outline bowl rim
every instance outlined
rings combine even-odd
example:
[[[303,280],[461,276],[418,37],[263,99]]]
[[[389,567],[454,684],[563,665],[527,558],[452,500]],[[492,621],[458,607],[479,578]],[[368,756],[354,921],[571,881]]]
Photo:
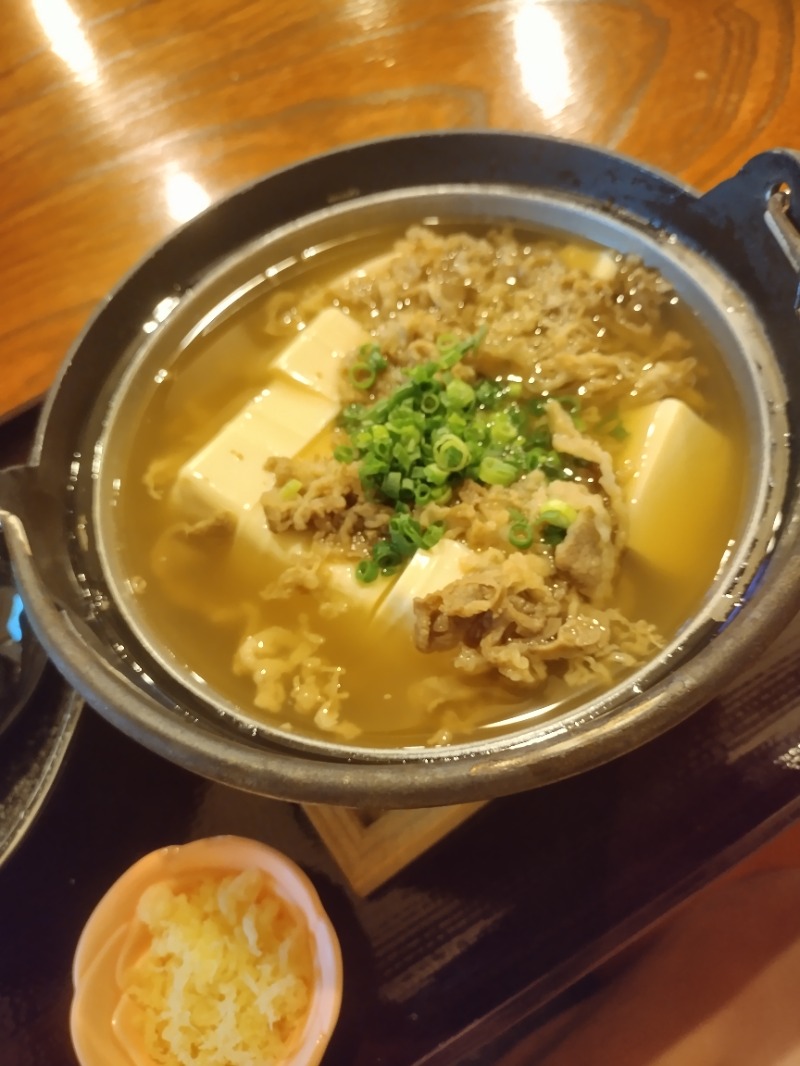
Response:
[[[702,660],[703,676],[692,670],[682,677],[663,680],[631,709],[625,710],[594,733],[590,749],[579,732],[557,738],[546,749],[522,743],[504,752],[442,759],[433,764],[422,758],[389,765],[302,759],[284,751],[249,747],[243,740],[198,727],[188,747],[182,734],[184,722],[165,714],[162,706],[147,698],[92,650],[91,634],[75,619],[58,610],[33,559],[24,525],[15,514],[3,522],[20,587],[36,634],[69,681],[104,715],[133,739],[205,776],[265,794],[314,802],[371,803],[376,796],[395,806],[434,805],[507,794],[584,771],[636,747],[685,718],[718,691],[722,677],[736,673],[743,659],[757,656],[796,611],[800,597],[800,562],[796,500],[788,514],[759,581],[758,596],[725,627],[730,635],[703,648],[693,663]],[[129,273],[103,304],[73,346],[45,406],[33,450],[32,466],[38,473],[47,463],[53,421],[63,407],[75,358],[101,328],[106,328],[111,308],[163,256],[169,262],[179,254],[198,223],[247,206],[251,197],[308,181],[316,167],[332,164],[337,181],[354,161],[380,163],[383,150],[422,153],[484,148],[492,168],[504,151],[516,166],[543,163],[550,180],[566,158],[575,168],[569,194],[580,195],[580,182],[597,175],[604,190],[627,182],[637,203],[656,212],[648,224],[663,228],[670,211],[683,220],[700,247],[710,231],[720,242],[712,257],[718,261],[730,253],[729,235],[719,220],[706,218],[696,193],[674,179],[613,152],[555,138],[493,131],[459,131],[384,138],[338,149],[275,172],[236,191],[168,237]],[[762,170],[781,165],[793,153],[766,153]],[[744,291],[759,313],[761,294]],[[723,268],[735,278],[738,269],[723,263]]]
[[[185,844],[164,846],[140,857],[108,887],[85,923],[75,949],[72,970],[73,997],[70,1009],[70,1032],[81,1066],[106,1066],[102,1059],[96,1058],[96,1032],[88,1040],[83,1019],[89,987],[97,980],[97,966],[107,972],[123,943],[141,893],[154,884],[199,873],[234,874],[246,869],[257,869],[269,875],[276,894],[303,916],[313,948],[315,979],[308,1012],[293,1049],[283,1066],[317,1066],[337,1024],[341,1004],[343,983],[342,956],[337,934],[309,877],[292,859],[264,842],[230,834],[195,839]],[[120,1062],[128,1057],[120,1044]]]
[[[210,705],[232,725],[264,740],[299,752],[361,762],[402,762],[419,753],[431,762],[452,758],[479,757],[487,750],[508,750],[537,736],[536,743],[547,744],[552,734],[584,726],[586,721],[615,713],[643,688],[650,688],[671,665],[691,656],[692,643],[725,612],[752,566],[753,544],[765,544],[771,534],[778,470],[751,472],[749,522],[740,516],[740,535],[724,566],[720,568],[695,612],[678,629],[661,652],[610,686],[574,699],[555,716],[524,723],[516,729],[453,742],[440,747],[381,745],[367,746],[334,738],[290,733],[240,707],[194,675],[190,665],[182,666],[159,641],[157,630],[126,591],[125,567],[114,547],[117,527],[106,500],[112,495],[105,459],[121,423],[129,426],[136,421],[119,417],[134,387],[151,380],[153,368],[169,366],[159,348],[183,350],[186,322],[194,336],[197,318],[207,332],[218,309],[223,326],[238,303],[251,300],[261,284],[270,284],[259,271],[231,291],[230,272],[235,271],[239,279],[256,271],[256,263],[280,259],[283,240],[302,247],[318,242],[315,227],[321,222],[337,226],[339,217],[353,216],[354,225],[365,212],[397,211],[398,199],[413,218],[435,214],[440,201],[453,202],[456,216],[463,214],[464,204],[479,217],[494,209],[498,218],[511,217],[538,230],[541,216],[556,233],[578,232],[608,246],[615,236],[623,236],[630,247],[617,243],[623,252],[664,257],[657,265],[663,275],[684,281],[691,276],[715,313],[717,327],[725,333],[730,346],[747,354],[748,386],[754,385],[756,363],[767,344],[742,297],[689,247],[675,246],[628,223],[622,227],[595,208],[531,190],[522,192],[506,186],[439,185],[434,188],[412,188],[361,198],[286,224],[280,231],[257,236],[228,261],[217,264],[170,313],[168,341],[154,329],[135,350],[110,397],[93,464],[92,540],[113,605],[145,654],[144,669],[155,662],[200,704]],[[772,412],[772,426],[768,406],[780,398],[780,385],[763,371],[748,416],[761,446],[785,431],[780,412]],[[207,291],[219,289],[226,294],[212,312],[204,313]],[[697,292],[684,298],[696,314]],[[727,302],[724,316],[717,310],[723,296]],[[132,401],[144,411],[148,399]],[[753,453],[767,452],[769,447],[758,447]],[[708,306],[704,324],[710,328]],[[267,252],[278,241],[279,251]]]

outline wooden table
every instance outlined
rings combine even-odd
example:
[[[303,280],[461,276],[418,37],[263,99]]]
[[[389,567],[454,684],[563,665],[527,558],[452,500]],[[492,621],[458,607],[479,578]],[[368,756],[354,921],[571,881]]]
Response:
[[[4,0],[0,49],[0,420],[33,404],[47,389],[66,350],[97,301],[152,244],[234,187],[284,164],[356,140],[425,129],[488,127],[550,133],[619,150],[705,189],[732,173],[756,152],[776,146],[800,147],[800,4],[777,0],[266,0]],[[337,1062],[409,1064],[420,1053],[423,1019],[394,1008],[377,1015],[364,1044],[362,1011],[373,995],[364,937],[391,920],[392,894],[354,904],[331,861],[294,809],[200,781],[144,752],[93,716],[82,718],[71,759],[48,810],[0,878],[0,929],[0,1058],[5,1066],[60,1066],[72,1061],[67,1041],[68,967],[77,929],[112,877],[146,849],[176,838],[219,831],[264,832],[324,878],[341,928],[355,914],[347,964],[355,975],[340,1041]],[[508,817],[499,836],[489,811],[476,821],[497,864],[514,848],[516,821],[534,828],[548,856],[547,876],[535,890],[554,933],[539,958],[543,995],[565,981],[561,956],[593,944],[571,967],[572,977],[664,906],[660,867],[681,868],[673,903],[797,814],[797,788],[772,759],[691,770],[706,790],[689,844],[672,818],[669,804],[681,805],[681,782],[658,778],[659,768],[712,729],[707,716],[658,741],[659,747],[542,794],[500,802]],[[457,838],[396,888],[396,900],[426,899],[435,922],[440,866],[463,863],[489,900],[496,869],[471,870]],[[27,417],[0,427],[0,466],[21,457],[33,424]],[[580,851],[578,877],[558,833],[580,836],[589,810],[597,820]],[[524,1001],[498,1008],[492,1039],[526,1017]],[[437,1019],[449,1036],[473,1020],[466,999],[460,1014]],[[652,784],[650,805],[628,803]],[[446,1049],[430,1062],[452,1064],[454,1051]],[[579,888],[600,904],[580,909]],[[549,802],[559,811],[559,829],[548,820]],[[468,1030],[458,1048],[475,1046]]]
[[[151,245],[214,199],[271,169],[351,141],[422,129],[485,126],[547,133],[593,142],[637,157],[705,189],[736,169],[754,152],[800,141],[800,43],[793,0],[623,0],[316,0],[6,0],[0,46],[0,234],[0,415],[28,405],[48,388],[61,358],[95,303]]]

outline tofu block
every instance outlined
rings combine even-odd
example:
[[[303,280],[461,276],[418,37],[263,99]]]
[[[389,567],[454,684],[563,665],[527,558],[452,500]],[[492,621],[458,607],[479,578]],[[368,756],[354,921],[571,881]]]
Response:
[[[181,468],[174,491],[174,499],[189,521],[201,521],[223,510],[233,513],[240,522],[258,503],[263,493],[274,485],[274,476],[263,469],[267,458],[275,455],[294,456],[311,442],[335,417],[339,406],[325,397],[307,390],[290,381],[279,379],[261,393],[219,431],[216,436]],[[258,529],[256,522],[243,526],[251,532]]]
[[[402,626],[411,629],[414,623],[413,600],[441,589],[463,575],[465,563],[475,557],[475,553],[464,545],[446,538],[429,550],[418,550],[381,602],[374,616],[376,623],[386,627]]]
[[[273,559],[277,559],[285,566],[291,565],[307,548],[307,540],[303,534],[295,533],[274,533],[267,524],[263,508],[254,505],[239,516],[235,537],[240,554],[252,566],[259,556],[269,555]]]
[[[275,361],[274,368],[300,384],[333,401],[337,401],[339,396],[339,379],[342,361],[347,354],[371,340],[369,334],[354,320],[339,310],[332,308],[323,311],[298,336]]]
[[[268,453],[259,441],[260,422],[250,403],[243,411],[224,426],[217,435],[180,469],[174,491],[174,499],[189,521],[201,521],[222,510],[230,511],[238,517],[253,506],[263,492],[274,483],[274,477],[263,469],[265,459]]]
[[[684,569],[687,555],[712,550],[719,509],[725,507],[726,481],[733,475],[731,446],[727,439],[681,401],[669,398],[626,413],[621,422],[629,433],[615,457],[617,473],[629,506],[629,531],[628,548],[660,570],[679,575]]]
[[[372,258],[355,269],[347,272],[336,280],[336,284],[350,284],[357,280],[374,278],[383,274],[388,270],[392,260],[396,258],[396,252],[388,252]]]
[[[356,579],[354,574],[355,566],[345,562],[330,565],[327,569],[327,577],[330,588],[337,593],[353,607],[368,614],[372,614],[392,586],[394,579],[380,576],[373,582],[366,584],[361,583]]]
[[[610,281],[616,277],[618,270],[615,253],[609,250],[573,244],[569,244],[560,250],[560,256],[567,266],[576,269],[583,270],[599,280]]]

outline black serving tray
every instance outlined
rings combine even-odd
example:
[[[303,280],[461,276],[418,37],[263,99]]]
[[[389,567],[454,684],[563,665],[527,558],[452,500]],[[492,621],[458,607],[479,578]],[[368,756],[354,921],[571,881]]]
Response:
[[[20,774],[40,786],[36,810],[49,789],[49,800],[33,825],[32,810],[0,867],[0,1061],[3,1066],[75,1066],[68,1031],[72,956],[81,928],[96,902],[115,878],[142,854],[158,847],[220,832],[260,838],[285,852],[311,875],[338,931],[344,952],[345,986],[341,1018],[324,1062],[330,1066],[435,1066],[490,1063],[586,985],[586,975],[664,916],[686,897],[775,834],[800,813],[800,628],[797,624],[736,687],[651,744],[592,772],[529,793],[493,801],[365,899],[355,894],[301,807],[243,793],[196,777],[138,746],[79,703],[49,669],[33,703],[0,741],[0,768],[13,739],[33,738],[28,753],[46,748],[49,722],[62,739],[48,776],[38,778],[31,766]],[[0,794],[0,834],[7,834],[9,810]]]
[[[650,746],[576,779],[490,804],[366,899],[353,893],[300,807],[249,795],[192,776],[129,741],[88,710],[77,723],[68,758],[44,814],[0,872],[0,1044],[3,1066],[73,1065],[67,1025],[72,951],[86,917],[110,883],[136,858],[155,847],[217,833],[239,833],[268,841],[302,864],[316,884],[342,940],[346,976],[342,1017],[325,1062],[358,1066],[493,1062],[499,1047],[536,1024],[548,1003],[695,890],[783,827],[800,812],[800,708],[795,697],[800,676],[791,636],[773,653],[776,684],[744,685],[736,699],[719,699]]]

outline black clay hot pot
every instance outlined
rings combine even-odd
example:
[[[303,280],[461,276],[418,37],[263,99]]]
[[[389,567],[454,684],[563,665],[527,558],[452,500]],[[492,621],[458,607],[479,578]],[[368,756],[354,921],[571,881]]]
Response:
[[[64,676],[108,720],[155,751],[198,773],[260,793],[302,801],[407,806],[453,803],[516,792],[583,771],[644,743],[695,711],[758,656],[800,606],[800,553],[798,549],[798,400],[800,396],[800,322],[798,318],[800,154],[777,150],[752,159],[741,172],[702,196],[664,176],[612,154],[572,143],[515,134],[454,132],[384,140],[337,151],[268,176],[210,208],[156,248],[103,303],[69,354],[43,411],[29,464],[3,472],[0,482],[0,515],[6,550],[30,625]],[[745,407],[751,446],[748,508],[733,551],[698,612],[656,662],[574,711],[506,737],[449,748],[361,750],[336,743],[299,741],[241,718],[167,667],[160,648],[139,631],[119,602],[105,533],[102,454],[127,394],[178,337],[267,264],[320,241],[385,221],[414,221],[432,215],[514,220],[569,231],[642,256],[661,270],[707,326],[724,355]]]

